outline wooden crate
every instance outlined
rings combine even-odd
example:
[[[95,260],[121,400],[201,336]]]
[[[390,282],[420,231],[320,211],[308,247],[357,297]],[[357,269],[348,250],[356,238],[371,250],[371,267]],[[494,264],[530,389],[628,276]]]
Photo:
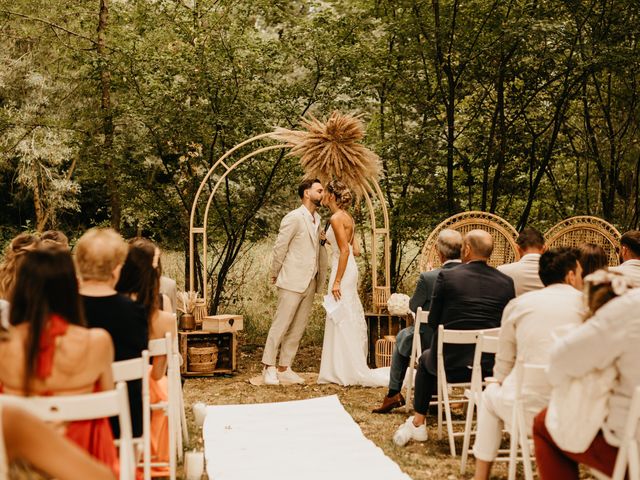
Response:
[[[202,325],[202,330],[215,333],[221,333],[236,332],[243,329],[243,315],[234,315],[224,314],[222,315],[213,315],[204,317]]]
[[[193,376],[211,376],[217,374],[222,374],[231,373],[237,369],[237,338],[235,332],[221,333],[215,333],[198,330],[193,331],[182,331],[178,332],[179,344],[179,350],[182,357],[181,374],[186,377]],[[218,348],[218,358],[215,369],[212,373],[192,372],[188,371],[188,362],[187,353],[189,347],[200,346],[210,346],[215,344]]]
[[[412,323],[412,318],[410,315],[406,316],[394,316],[387,313],[365,313],[365,318],[367,323],[368,333],[368,363],[370,367],[375,368],[375,347],[376,341],[390,335],[396,336],[399,331]]]

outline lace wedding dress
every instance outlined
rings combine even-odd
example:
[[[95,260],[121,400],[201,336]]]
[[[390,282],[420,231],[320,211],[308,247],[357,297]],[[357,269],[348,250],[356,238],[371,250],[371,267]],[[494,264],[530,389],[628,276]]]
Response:
[[[369,369],[367,363],[367,328],[364,315],[364,311],[357,291],[358,283],[358,270],[351,246],[346,269],[341,281],[341,299],[338,306],[326,319],[322,355],[318,383],[335,383],[341,385],[355,385],[375,387],[379,386],[384,387],[388,386],[390,368]],[[337,271],[339,255],[336,238],[331,226],[326,233],[327,241],[332,245],[332,268],[329,283],[329,296],[331,291]]]

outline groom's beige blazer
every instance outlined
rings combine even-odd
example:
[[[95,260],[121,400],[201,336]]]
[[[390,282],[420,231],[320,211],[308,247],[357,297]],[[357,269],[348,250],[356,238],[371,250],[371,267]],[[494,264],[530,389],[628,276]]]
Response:
[[[271,268],[271,278],[276,278],[276,287],[298,293],[304,293],[313,278],[316,277],[316,293],[323,292],[327,271],[327,259],[325,247],[320,245],[319,233],[321,226],[321,217],[315,212],[315,225],[310,213],[304,205],[290,212],[282,219],[277,239],[274,247]]]

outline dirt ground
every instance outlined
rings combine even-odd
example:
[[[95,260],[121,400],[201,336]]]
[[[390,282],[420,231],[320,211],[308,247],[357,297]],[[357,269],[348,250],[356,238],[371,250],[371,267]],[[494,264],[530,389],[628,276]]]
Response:
[[[210,405],[223,404],[242,404],[272,402],[303,399],[336,394],[346,409],[360,426],[364,435],[376,444],[414,480],[472,478],[473,462],[471,457],[466,475],[459,475],[460,460],[450,458],[446,434],[438,441],[434,416],[429,419],[429,440],[425,443],[410,443],[404,447],[397,447],[392,441],[393,432],[408,417],[403,408],[387,415],[372,414],[371,410],[379,405],[386,392],[383,388],[343,387],[332,385],[253,386],[248,380],[261,372],[262,345],[243,345],[239,352],[239,371],[234,375],[204,378],[188,378],[184,384],[185,400],[187,407],[199,401]],[[321,348],[313,346],[301,347],[296,359],[294,369],[300,372],[318,372]],[[191,448],[202,449],[202,438],[194,426],[191,408],[186,408],[191,434]],[[493,478],[507,478],[505,465],[497,465]],[[461,448],[461,439],[457,448]]]

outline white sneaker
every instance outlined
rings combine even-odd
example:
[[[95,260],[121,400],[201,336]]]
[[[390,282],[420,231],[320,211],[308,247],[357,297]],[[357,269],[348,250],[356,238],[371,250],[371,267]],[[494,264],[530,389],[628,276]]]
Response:
[[[277,371],[275,366],[265,366],[263,369],[263,381],[265,385],[277,385],[280,383],[278,378]]]
[[[288,368],[282,372],[278,370],[277,375],[278,380],[282,383],[289,384],[304,384],[305,380],[291,369],[290,367],[286,367]]]
[[[415,427],[413,423],[413,416],[407,419],[406,422],[399,427],[394,434],[393,439],[394,443],[399,446],[403,446],[411,440],[422,442],[426,441],[428,437],[428,433],[425,424],[420,425],[419,427]]]

